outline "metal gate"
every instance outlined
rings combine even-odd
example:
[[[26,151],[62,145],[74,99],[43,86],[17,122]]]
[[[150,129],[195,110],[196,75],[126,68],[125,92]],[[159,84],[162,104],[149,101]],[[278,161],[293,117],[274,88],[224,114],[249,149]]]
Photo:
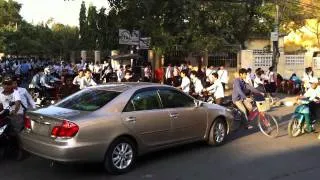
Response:
[[[227,67],[236,68],[237,66],[237,57],[238,59],[237,53],[229,52],[221,52],[217,53],[210,53],[208,57],[208,65],[211,66],[218,67],[223,66]]]

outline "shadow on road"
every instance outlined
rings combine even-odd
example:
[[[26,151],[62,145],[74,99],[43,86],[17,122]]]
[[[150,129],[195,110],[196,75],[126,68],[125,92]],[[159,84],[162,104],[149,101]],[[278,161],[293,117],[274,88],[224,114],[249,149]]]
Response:
[[[278,147],[271,151],[261,152],[257,154],[251,155],[243,153],[254,147],[237,146],[237,148],[224,146],[220,147],[209,147],[201,143],[195,143],[145,155],[139,160],[136,168],[130,173],[120,176],[111,176],[104,172],[101,164],[56,164],[50,168],[50,161],[32,157],[36,164],[32,165],[28,163],[13,163],[10,167],[11,171],[21,173],[21,178],[14,173],[7,173],[12,176],[0,176],[8,179],[13,179],[9,177],[17,177],[13,180],[23,179],[30,180],[36,177],[48,180],[58,179],[62,180],[73,179],[83,180],[82,179],[98,180],[103,179],[143,179],[147,178],[160,179],[210,179],[211,175],[218,179],[247,179],[288,180],[301,179],[311,176],[317,180],[320,176],[318,174],[320,167],[317,156],[320,150],[320,146],[313,146],[309,145],[305,146],[286,148],[279,144]],[[299,138],[291,140],[293,143],[299,141]],[[0,171],[0,175],[4,174],[4,171]],[[24,171],[16,170],[17,168]],[[273,144],[268,147],[273,147]]]

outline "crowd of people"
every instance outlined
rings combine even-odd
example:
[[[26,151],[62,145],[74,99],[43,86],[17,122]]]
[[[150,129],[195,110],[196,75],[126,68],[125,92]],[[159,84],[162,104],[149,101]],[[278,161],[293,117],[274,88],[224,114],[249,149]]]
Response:
[[[170,64],[162,71],[155,71],[155,76],[153,76],[151,64],[146,63],[139,73],[133,72],[131,65],[119,66],[116,70],[106,61],[102,64],[95,64],[82,61],[73,64],[61,61],[57,63],[49,60],[36,61],[31,59],[6,59],[1,61],[0,66],[0,72],[2,76],[2,84],[0,96],[0,109],[10,109],[10,117],[13,121],[13,128],[15,132],[20,132],[23,128],[23,116],[25,111],[36,108],[39,101],[46,98],[51,97],[58,100],[68,96],[82,89],[100,84],[111,82],[160,82],[175,87],[196,98],[203,100],[209,98],[213,99],[215,104],[221,104],[224,102],[225,92],[229,83],[229,72],[222,66],[218,68],[211,66],[204,68],[193,67],[184,63],[174,66]],[[233,81],[232,102],[248,117],[252,109],[251,101],[247,96],[252,92],[263,95],[267,93],[273,94],[278,90],[290,88],[291,89],[297,89],[301,95],[305,91],[304,97],[308,97],[311,100],[320,100],[320,86],[318,86],[318,80],[314,75],[312,68],[306,68],[305,74],[301,80],[295,73],[288,80],[284,80],[280,75],[274,72],[274,68],[270,67],[267,72],[259,68],[254,71],[251,69],[240,69],[238,78]],[[318,103],[311,103],[310,108],[313,114],[317,114],[319,107]],[[38,94],[37,98],[33,94]]]
[[[54,96],[59,100],[87,87],[110,82],[159,82],[176,87],[189,94],[197,98],[205,96],[212,96],[217,104],[221,104],[225,95],[225,91],[230,79],[228,71],[223,66],[217,67],[212,66],[204,67],[194,67],[186,63],[182,63],[178,65],[167,64],[169,65],[161,71],[155,70],[154,76],[150,63],[146,63],[139,73],[133,72],[131,65],[120,66],[114,69],[110,63],[106,61],[102,64],[90,62],[86,62],[82,60],[77,63],[57,62],[49,60],[19,59],[6,59],[1,61],[0,66],[0,71],[3,76],[10,74],[18,78],[20,85],[25,88],[29,89],[32,94],[37,93],[37,98],[42,99],[49,96]],[[273,72],[273,67],[270,67],[268,73],[259,68],[254,72],[249,68],[247,71],[246,83],[261,91],[265,91],[274,93],[279,86],[278,78],[277,74]]]

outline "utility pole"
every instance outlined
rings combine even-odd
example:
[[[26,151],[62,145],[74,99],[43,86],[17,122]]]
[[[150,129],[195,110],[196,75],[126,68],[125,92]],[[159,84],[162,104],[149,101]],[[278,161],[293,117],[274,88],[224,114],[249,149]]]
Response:
[[[277,72],[277,67],[279,55],[279,8],[278,1],[276,1],[276,8],[275,25],[274,30],[273,34],[274,34],[272,38],[271,38],[273,42],[273,51],[272,66],[274,67],[274,71]]]

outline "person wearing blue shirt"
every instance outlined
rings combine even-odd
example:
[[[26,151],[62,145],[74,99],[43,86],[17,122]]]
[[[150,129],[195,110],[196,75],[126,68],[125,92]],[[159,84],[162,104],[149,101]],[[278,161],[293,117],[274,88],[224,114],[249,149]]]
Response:
[[[21,74],[24,76],[28,74],[30,69],[30,66],[26,63],[28,62],[24,61],[20,68],[21,70]]]
[[[247,70],[243,68],[239,70],[239,78],[237,78],[234,80],[232,96],[232,100],[239,110],[242,111],[245,116],[247,121],[246,124],[245,123],[247,130],[253,127],[248,125],[248,116],[247,109],[250,113],[253,109],[251,102],[253,101],[249,98],[247,98],[247,94],[248,96],[251,92],[259,94],[264,95],[264,94],[257,90],[253,87],[249,85],[245,82],[247,75]]]

